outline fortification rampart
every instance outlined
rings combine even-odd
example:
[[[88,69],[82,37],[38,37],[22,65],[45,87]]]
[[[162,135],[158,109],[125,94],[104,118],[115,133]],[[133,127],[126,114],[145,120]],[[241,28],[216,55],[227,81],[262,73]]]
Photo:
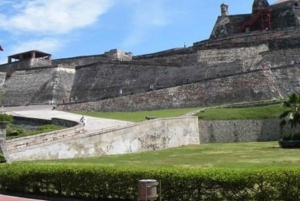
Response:
[[[107,131],[95,133],[91,135],[87,135],[77,139],[54,142],[44,144],[41,146],[36,146],[20,151],[10,151],[9,154],[12,161],[26,160],[49,159],[77,158],[82,157],[88,157],[105,155],[131,153],[164,149],[179,146],[193,144],[200,144],[199,138],[198,117],[179,117],[181,118],[157,119],[144,122],[107,132]]]
[[[82,103],[63,105],[59,106],[60,109],[69,110],[103,111],[125,111],[148,110],[171,108],[192,107],[197,107],[226,104],[236,102],[266,100],[276,98],[276,99],[281,98],[286,94],[282,93],[274,80],[274,74],[269,70],[264,71],[256,71],[228,77],[206,80],[201,82],[175,87],[138,94],[106,100]]]
[[[132,59],[132,53],[122,51],[117,49],[114,49],[109,51],[104,53],[105,54],[95,55],[83,56],[68,58],[61,59],[57,59],[52,61],[52,65],[55,67],[74,68],[77,66],[83,66],[91,64],[100,62],[105,63],[115,61],[131,61]]]
[[[8,76],[3,86],[3,90],[5,94],[5,98],[3,102],[4,105],[19,105],[38,104],[61,103],[63,98],[68,98],[70,93],[75,73],[75,70],[59,68],[34,68],[29,70],[17,71]]]
[[[75,69],[76,66],[88,65],[93,63],[102,62],[108,62],[110,59],[104,55],[103,54],[101,55],[81,56],[79,57],[67,58],[52,60],[52,65],[55,67],[59,67],[70,68]]]
[[[75,100],[77,96],[79,101],[90,101],[123,96],[146,92],[159,89],[177,86],[198,82],[210,78],[216,78],[219,76],[230,75],[242,72],[243,68],[242,62],[240,61],[227,62],[226,65],[222,64],[215,64],[208,66],[204,66],[196,65],[180,67],[174,66],[164,66],[139,63],[135,62],[121,63],[98,63],[76,68],[76,73],[72,90],[71,97]]]
[[[47,60],[36,58],[32,58],[32,59],[21,61],[14,62],[0,65],[0,71],[3,72],[12,72],[20,70],[28,69],[38,67],[48,67],[52,65],[51,62],[51,60]]]
[[[290,28],[272,30],[266,31],[256,31],[254,32],[237,34],[232,36],[220,39],[212,40],[208,40],[197,42],[194,43],[193,48],[196,50],[203,49],[220,48],[245,47],[255,45],[267,44],[272,43],[274,44],[273,47],[274,49],[279,48],[283,48],[282,46],[278,46],[275,44],[280,43],[279,44],[285,39],[291,39],[287,41],[291,42],[285,44],[286,49],[287,48],[294,42],[296,42],[296,40],[292,40],[298,38],[300,33],[300,27],[288,27]]]

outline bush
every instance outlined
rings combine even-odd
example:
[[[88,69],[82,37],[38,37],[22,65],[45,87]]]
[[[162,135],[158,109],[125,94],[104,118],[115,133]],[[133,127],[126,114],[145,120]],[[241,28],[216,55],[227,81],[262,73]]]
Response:
[[[294,135],[292,134],[284,134],[282,139],[285,140],[300,140],[300,133],[295,133]]]
[[[165,168],[155,169],[135,168],[121,167],[123,168],[94,166],[90,165],[58,165],[10,164],[5,164],[0,166],[0,190],[23,193],[44,194],[58,196],[84,198],[90,200],[123,200],[132,201],[137,200],[138,190],[138,181],[142,179],[155,179],[161,182],[161,193],[163,201],[176,201],[213,200],[215,201],[222,200],[300,200],[300,168],[271,168],[260,170],[253,170],[195,169]]]
[[[63,128],[65,127],[61,126],[50,124],[43,125],[37,128],[39,129],[35,130],[29,130],[25,129],[20,126],[14,124],[10,122],[10,123],[7,124],[7,140],[15,138],[23,137],[27,136],[34,135],[42,133],[51,132],[56,130],[65,129]]]
[[[0,114],[0,121],[4,121],[11,122],[13,121],[13,116],[11,115],[4,114]]]
[[[64,129],[64,127],[62,126],[60,126],[52,124],[45,124],[47,125],[40,126],[37,130],[38,133],[42,133],[49,132],[57,130]]]
[[[6,160],[3,154],[1,152],[0,154],[0,163],[6,163]]]

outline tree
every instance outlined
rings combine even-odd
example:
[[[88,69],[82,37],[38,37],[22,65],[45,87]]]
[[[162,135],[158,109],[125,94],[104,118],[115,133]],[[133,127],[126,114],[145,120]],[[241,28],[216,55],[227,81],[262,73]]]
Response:
[[[281,127],[286,126],[284,125],[289,124],[291,128],[294,128],[298,125],[296,124],[300,124],[300,95],[294,93],[288,96],[288,100],[283,102],[283,106],[289,109],[280,115],[280,120],[281,118],[280,125]],[[295,133],[291,134],[294,135],[294,134]]]

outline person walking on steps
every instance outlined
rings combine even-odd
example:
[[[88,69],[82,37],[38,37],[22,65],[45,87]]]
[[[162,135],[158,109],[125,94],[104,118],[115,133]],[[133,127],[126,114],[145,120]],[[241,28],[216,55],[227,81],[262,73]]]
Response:
[[[80,121],[83,125],[84,127],[86,124],[86,119],[83,115],[80,120]]]

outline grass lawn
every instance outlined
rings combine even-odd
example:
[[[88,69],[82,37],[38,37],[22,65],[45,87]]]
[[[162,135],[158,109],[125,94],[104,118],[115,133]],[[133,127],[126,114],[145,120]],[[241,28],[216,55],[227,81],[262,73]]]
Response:
[[[81,164],[107,166],[126,166],[149,167],[157,168],[166,167],[198,168],[228,168],[245,169],[249,168],[253,169],[257,168],[276,167],[293,167],[300,166],[300,149],[283,149],[279,147],[277,142],[251,142],[249,143],[229,143],[207,144],[188,146],[184,146],[177,148],[132,154],[105,156],[93,158],[86,158],[46,161],[24,162],[25,163],[54,164],[62,163],[67,164]]]
[[[197,114],[198,118],[204,120],[221,120],[254,119],[262,119],[277,118],[287,109],[283,107],[281,103],[279,104],[264,106],[251,107],[241,108],[209,108],[204,111]],[[145,120],[145,117],[150,116],[154,116],[159,118],[170,117],[177,117],[185,114],[190,112],[200,110],[200,108],[186,108],[182,109],[174,109],[158,110],[148,111],[126,112],[94,112],[76,111],[72,113],[88,116],[104,118],[121,120],[128,121],[137,122]]]
[[[215,108],[207,109],[203,112],[198,113],[197,116],[198,114],[199,119],[206,120],[234,120],[241,119],[239,120],[246,119],[262,119],[279,118],[279,116],[287,109],[282,106],[282,104],[274,104],[276,105],[261,106],[257,107],[241,108]]]
[[[104,118],[121,120],[128,121],[137,122],[145,120],[145,117],[149,116],[153,116],[161,118],[168,117],[177,117],[193,111],[199,110],[199,108],[185,108],[181,109],[173,109],[159,110],[147,111],[127,112],[91,112],[77,111],[72,113],[88,116]]]

